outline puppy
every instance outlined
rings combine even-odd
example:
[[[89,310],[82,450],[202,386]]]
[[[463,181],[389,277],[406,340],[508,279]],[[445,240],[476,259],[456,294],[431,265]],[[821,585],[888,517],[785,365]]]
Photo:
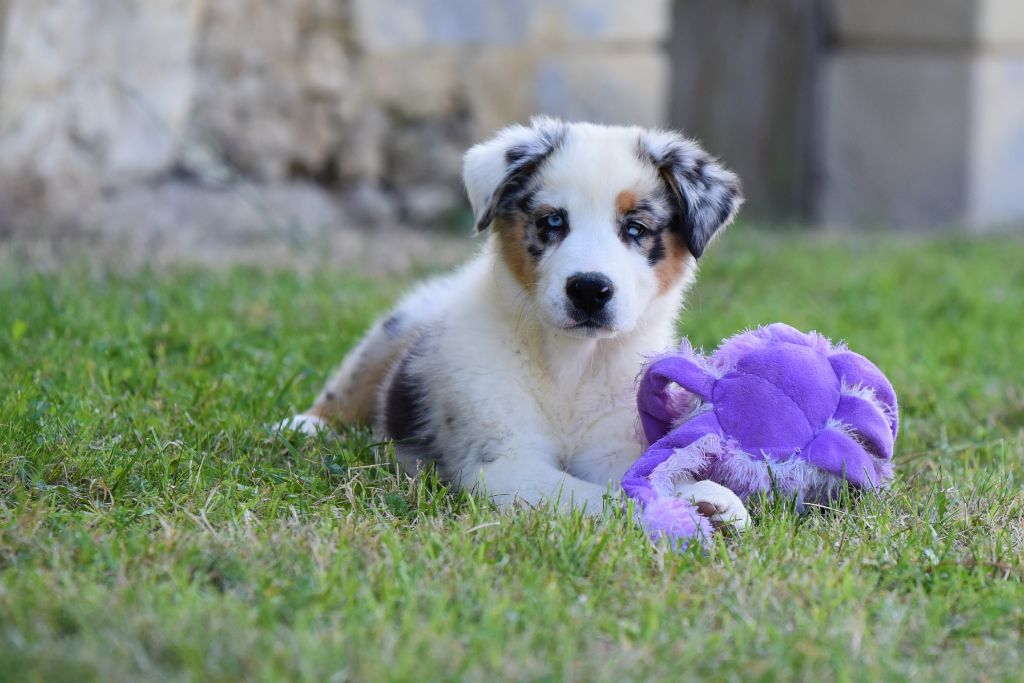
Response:
[[[620,477],[643,450],[635,404],[636,381],[645,358],[674,347],[676,319],[708,242],[734,215],[741,201],[739,180],[692,141],[670,132],[535,118],[529,126],[512,126],[467,151],[463,176],[479,231],[490,233],[480,254],[459,270],[419,286],[378,322],[349,354],[309,411],[290,420],[290,427],[312,432],[345,423],[372,422],[383,436],[394,440],[398,460],[410,473],[431,464],[446,481],[485,493],[499,504],[546,502],[600,513],[606,493],[618,490]],[[707,481],[681,483],[677,493],[694,501],[715,521],[745,526],[748,517],[741,501],[726,488]]]

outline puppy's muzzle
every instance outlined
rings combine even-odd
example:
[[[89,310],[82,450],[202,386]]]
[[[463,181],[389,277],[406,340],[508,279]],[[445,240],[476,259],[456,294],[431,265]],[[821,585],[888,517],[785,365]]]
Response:
[[[571,316],[579,322],[584,322],[604,317],[604,309],[614,295],[614,285],[608,277],[600,273],[594,272],[578,273],[568,278],[566,285],[566,294],[574,309]]]

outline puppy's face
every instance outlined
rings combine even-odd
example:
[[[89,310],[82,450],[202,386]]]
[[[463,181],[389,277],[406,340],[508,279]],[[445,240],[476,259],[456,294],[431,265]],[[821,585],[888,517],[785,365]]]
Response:
[[[465,180],[481,229],[495,229],[501,256],[546,325],[573,335],[609,337],[634,329],[654,300],[682,287],[692,276],[695,262],[717,230],[731,219],[740,202],[738,180],[692,142],[671,133],[631,128],[562,123],[540,118],[529,127],[514,126],[466,153]]]

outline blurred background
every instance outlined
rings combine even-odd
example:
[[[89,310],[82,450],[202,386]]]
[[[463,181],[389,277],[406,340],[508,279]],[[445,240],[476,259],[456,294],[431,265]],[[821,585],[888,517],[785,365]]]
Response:
[[[469,224],[460,180],[461,153],[502,126],[541,112],[566,118],[678,128],[695,137],[742,175],[748,198],[744,219],[759,226],[788,225],[845,229],[994,231],[1024,229],[1024,1],[1011,0],[274,0],[0,0],[0,238],[67,249],[104,245],[142,262],[179,258],[272,260],[309,243],[335,258],[367,257],[368,237],[421,254],[437,249],[426,228],[443,233]],[[393,247],[378,257],[395,263]]]

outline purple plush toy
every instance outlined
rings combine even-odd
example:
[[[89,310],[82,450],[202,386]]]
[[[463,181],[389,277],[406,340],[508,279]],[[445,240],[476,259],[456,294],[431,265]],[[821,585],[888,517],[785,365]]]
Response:
[[[653,538],[665,536],[684,545],[689,538],[710,539],[711,526],[689,503],[673,497],[674,485],[682,479],[710,479],[732,490],[743,500],[760,491],[796,498],[797,503],[830,501],[845,480],[857,488],[872,489],[885,485],[892,477],[891,459],[898,428],[897,400],[891,383],[872,362],[816,333],[805,334],[785,324],[778,323],[729,338],[709,358],[696,353],[685,339],[679,351],[657,358],[648,365],[639,388],[638,404],[642,426],[649,448],[623,477],[623,489],[640,504],[640,519]]]

